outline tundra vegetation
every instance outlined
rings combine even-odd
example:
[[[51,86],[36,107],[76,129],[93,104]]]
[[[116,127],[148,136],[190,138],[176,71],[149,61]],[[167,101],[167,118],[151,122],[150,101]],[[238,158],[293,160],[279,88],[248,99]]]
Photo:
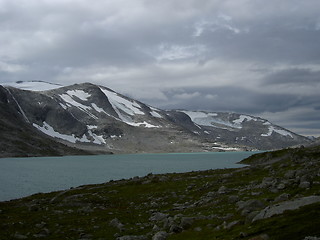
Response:
[[[209,170],[205,171],[156,175],[151,173],[147,176],[108,182],[103,184],[82,186],[63,191],[47,193],[41,193],[20,199],[0,203],[0,239],[111,239],[128,240],[151,239],[155,240],[168,239],[176,240],[183,239],[257,239],[320,239],[320,146],[313,146],[269,152],[254,155],[242,161],[249,166],[236,169]]]

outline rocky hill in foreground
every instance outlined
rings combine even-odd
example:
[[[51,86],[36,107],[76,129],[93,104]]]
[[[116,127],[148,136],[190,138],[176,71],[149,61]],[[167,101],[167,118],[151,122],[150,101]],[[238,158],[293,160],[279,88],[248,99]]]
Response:
[[[17,88],[21,83],[17,83],[14,87],[6,86],[0,88],[1,102],[1,114],[0,118],[3,122],[0,129],[3,143],[9,138],[8,142],[11,147],[7,148],[9,155],[15,153],[15,141],[26,143],[25,136],[47,136],[44,141],[38,140],[44,148],[50,145],[45,143],[47,139],[80,149],[96,152],[132,153],[137,152],[175,152],[245,150],[257,149],[262,150],[278,149],[301,144],[309,144],[311,140],[275,125],[264,119],[243,114],[232,113],[173,110],[168,111],[155,108],[143,103],[115,92],[105,87],[87,83],[79,84],[63,87],[55,85],[49,85],[50,90],[43,91],[46,86],[45,82],[28,84],[28,91]],[[35,149],[25,148],[25,155],[31,155],[37,151]],[[38,84],[41,91],[30,90],[33,84]],[[9,116],[8,112],[15,117]],[[6,130],[6,134],[1,133]]]
[[[150,175],[143,177],[137,177],[127,180],[113,181],[103,184],[82,186],[63,191],[34,195],[26,198],[0,203],[0,239],[98,239],[139,240],[150,239],[154,240],[175,239],[234,239],[261,240],[272,239],[281,240],[285,239],[296,240],[320,240],[320,146],[306,148],[290,149],[254,155],[244,161],[248,166],[243,168],[235,169],[212,170],[179,174]]]

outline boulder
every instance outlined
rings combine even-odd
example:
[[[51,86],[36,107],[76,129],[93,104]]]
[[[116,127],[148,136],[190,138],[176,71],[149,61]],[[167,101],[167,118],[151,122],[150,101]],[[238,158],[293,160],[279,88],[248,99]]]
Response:
[[[320,196],[307,196],[309,197],[304,197],[297,199],[280,203],[272,206],[269,206],[264,209],[252,219],[253,222],[261,219],[265,219],[271,217],[275,215],[282,214],[284,211],[289,210],[295,210],[303,206],[304,206],[315,203],[320,202]]]
[[[168,236],[168,233],[164,231],[159,231],[161,232],[157,232],[152,238],[152,240],[166,240]]]

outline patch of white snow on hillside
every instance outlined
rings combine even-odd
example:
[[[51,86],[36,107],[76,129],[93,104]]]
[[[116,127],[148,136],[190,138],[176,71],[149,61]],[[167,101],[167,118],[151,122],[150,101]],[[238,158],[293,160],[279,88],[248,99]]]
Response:
[[[82,90],[69,90],[66,92],[69,96],[73,97],[71,96],[74,96],[84,101],[87,101],[88,99],[91,95]]]
[[[141,111],[141,107],[140,106],[137,102],[133,101],[131,101],[120,96],[116,93],[102,88],[100,88],[101,90],[107,97],[112,106],[118,114],[120,118],[122,118],[123,117],[121,113],[119,115],[119,111],[116,110],[120,110],[124,112],[129,115],[133,116],[136,114],[144,115],[144,112]]]
[[[33,122],[33,126],[47,135],[48,135],[52,137],[58,138],[74,143],[76,143],[77,141],[82,142],[90,142],[90,140],[84,134],[82,138],[77,137],[76,138],[74,134],[70,135],[62,134],[54,130],[48,123],[44,122],[43,121],[43,126],[40,126],[34,123]]]
[[[239,119],[233,120],[233,123],[236,125],[241,126],[241,125],[246,119],[246,121],[250,121],[254,120],[252,121],[257,121],[257,119],[246,115],[240,115]]]
[[[217,116],[217,114],[215,113],[208,113],[197,111],[180,111],[188,115],[191,119],[193,121],[197,119],[207,118],[210,117]]]
[[[98,128],[98,126],[92,125],[87,125],[87,129],[91,130],[94,129]]]
[[[242,128],[242,126],[238,124],[232,123],[234,122],[229,122],[219,118],[217,113],[196,112],[192,111],[181,111],[183,112],[189,116],[194,123],[199,125],[201,126],[205,126],[214,127],[222,129],[237,128]]]
[[[102,112],[106,114],[107,114],[104,109],[99,107],[94,103],[91,104],[94,109],[95,110],[100,113]]]
[[[154,117],[159,118],[163,118],[158,112],[159,110],[153,107],[150,107],[151,110],[153,110],[149,113]]]
[[[106,144],[106,142],[102,135],[101,136],[97,135],[90,130],[88,132],[90,136],[94,139],[93,143],[98,144]]]
[[[95,119],[98,119],[98,117],[91,113],[92,112],[88,111],[93,109],[89,106],[84,105],[74,100],[70,95],[66,94],[61,94],[60,96],[63,101],[66,102],[67,106],[69,105],[69,106],[71,105],[78,108],[80,110],[84,112],[91,117]]]
[[[63,87],[62,85],[58,84],[49,83],[40,81],[20,81],[16,82],[10,82],[4,83],[1,85],[8,86],[9,86],[17,88],[24,90],[35,91],[43,91],[55,89]]]
[[[216,119],[214,117],[218,115],[215,113],[196,112],[194,111],[180,111],[188,115],[194,123],[200,125],[204,126],[208,126],[212,127],[214,125],[211,123],[216,121]]]
[[[74,100],[70,95],[66,94],[61,94],[60,96],[64,102],[69,103],[69,104],[74,106],[78,108],[81,108],[83,110],[91,110],[92,108],[88,106],[86,106]]]
[[[261,134],[261,136],[266,136],[264,137],[271,136],[273,132],[275,132],[279,134],[284,136],[288,136],[292,138],[293,138],[292,134],[289,132],[285,130],[279,129],[274,128],[276,127],[270,126],[268,130],[268,133],[264,134]]]
[[[138,123],[132,122],[125,122],[129,125],[138,127],[153,128],[160,128],[160,126],[153,125],[145,121],[143,122]]]

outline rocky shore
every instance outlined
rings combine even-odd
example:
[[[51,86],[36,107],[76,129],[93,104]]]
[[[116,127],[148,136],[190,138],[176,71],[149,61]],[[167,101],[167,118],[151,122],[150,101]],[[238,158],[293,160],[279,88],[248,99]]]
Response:
[[[63,191],[44,194],[38,194],[21,199],[0,203],[0,239],[76,239],[89,240],[93,239],[106,240],[110,239],[127,240],[139,240],[150,239],[154,240],[177,239],[280,239],[315,240],[320,239],[320,163],[320,146],[306,148],[288,149],[254,155],[241,163],[249,164],[245,168],[214,170],[176,174],[155,175],[151,174],[144,177],[137,177],[127,180],[113,181],[103,184],[82,186]]]

